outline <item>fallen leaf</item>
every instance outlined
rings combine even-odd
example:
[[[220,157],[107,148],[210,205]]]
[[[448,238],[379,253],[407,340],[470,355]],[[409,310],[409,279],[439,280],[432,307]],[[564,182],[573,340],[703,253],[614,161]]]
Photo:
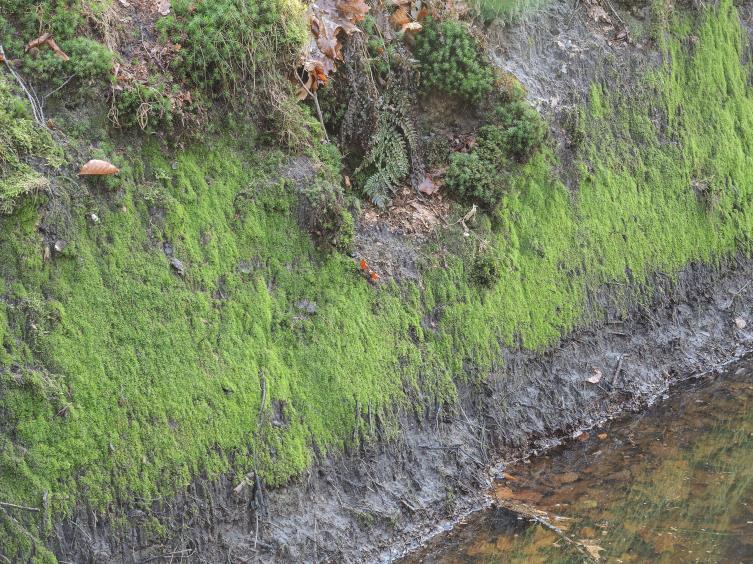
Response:
[[[157,12],[161,15],[166,16],[170,14],[171,10],[170,0],[157,0],[156,5]]]
[[[427,195],[431,195],[438,191],[439,188],[429,175],[418,185],[418,191]]]
[[[50,37],[46,42],[55,54],[64,61],[68,61],[70,58],[66,53],[61,50],[52,37]]]
[[[596,436],[601,440],[605,440],[608,438],[608,434],[606,433],[601,433]]]
[[[571,483],[577,481],[579,477],[578,473],[574,472],[566,472],[555,476],[554,479],[557,483],[564,484]]]
[[[365,260],[366,259],[361,259],[360,264],[360,268],[365,271],[368,270],[368,266]]]
[[[117,174],[119,170],[116,166],[106,161],[94,159],[89,161],[81,167],[79,175],[87,175],[96,176]]]
[[[422,29],[422,25],[418,22],[411,22],[402,26],[401,30],[402,32],[413,31],[419,31]]]
[[[611,19],[606,12],[601,6],[590,6],[588,10],[588,14],[590,19],[597,23],[604,22],[602,23],[610,24],[612,23]]]
[[[501,486],[494,489],[494,497],[497,499],[511,499],[515,496],[511,488],[505,486]]]
[[[542,493],[532,490],[520,490],[514,493],[514,499],[531,503],[537,503],[542,499],[543,495]]]
[[[411,23],[411,19],[408,10],[408,6],[400,6],[393,13],[390,17],[390,22],[395,29],[401,29],[405,26]]]
[[[345,18],[355,23],[363,20],[370,9],[363,0],[345,0],[337,3],[337,11]]]
[[[376,283],[380,278],[378,274],[376,272],[372,271],[370,273],[370,280],[372,283]]]
[[[44,33],[38,37],[28,42],[25,48],[26,53],[33,48],[38,47],[46,43],[47,40],[51,37],[51,33]]]
[[[747,322],[743,319],[739,317],[735,319],[735,324],[737,328],[742,330],[743,329],[747,326]]]
[[[605,549],[595,544],[587,539],[581,539],[581,545],[595,561],[600,561],[600,552],[605,550]]]
[[[343,36],[348,36],[360,31],[355,24],[363,19],[370,8],[361,0],[346,0],[337,2],[336,0],[322,0],[310,5],[308,12],[309,27],[310,33],[309,40],[301,54],[301,65],[299,69],[299,76],[306,76],[306,82],[299,87],[298,96],[299,100],[303,100],[316,91],[320,85],[326,84],[329,75],[335,71],[337,62],[343,60],[341,40]]]
[[[593,374],[585,380],[590,383],[595,384],[599,383],[602,378],[603,374],[602,373],[599,369],[595,368],[593,368]]]

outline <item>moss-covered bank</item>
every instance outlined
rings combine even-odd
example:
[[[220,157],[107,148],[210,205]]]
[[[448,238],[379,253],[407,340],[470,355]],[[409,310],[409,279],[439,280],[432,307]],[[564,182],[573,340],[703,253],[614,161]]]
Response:
[[[51,521],[83,501],[105,515],[128,503],[148,508],[150,501],[182,489],[197,475],[212,477],[225,472],[240,477],[253,470],[269,485],[280,485],[307,469],[315,456],[363,440],[388,439],[396,434],[394,411],[454,402],[457,380],[480,378],[500,359],[501,346],[546,347],[580,324],[593,321],[585,306],[589,293],[609,282],[641,287],[653,272],[673,274],[692,261],[715,263],[738,252],[749,253],[753,224],[753,97],[743,56],[746,42],[735,7],[727,0],[694,16],[677,12],[659,31],[664,63],[644,76],[640,88],[627,94],[607,83],[594,85],[576,121],[580,133],[578,189],[571,193],[556,177],[556,156],[546,149],[519,169],[491,222],[481,225],[455,256],[429,247],[421,284],[367,284],[350,256],[319,250],[295,219],[299,187],[278,174],[287,157],[251,134],[239,140],[225,133],[208,143],[166,152],[155,140],[138,149],[102,152],[123,169],[118,179],[77,181],[12,91],[6,74],[0,81],[0,203],[13,200],[11,213],[0,216],[0,501],[43,508],[41,514],[1,510],[0,553],[9,558],[53,558],[43,547]],[[471,266],[480,241],[501,267],[490,289],[473,284]],[[335,154],[324,147],[310,151],[322,182],[339,178]],[[54,188],[36,195],[17,188],[16,177],[36,186],[41,163],[27,155],[46,157],[44,170]],[[65,242],[57,252],[44,229],[57,212],[55,238]],[[172,256],[184,265],[184,276],[171,267]]]

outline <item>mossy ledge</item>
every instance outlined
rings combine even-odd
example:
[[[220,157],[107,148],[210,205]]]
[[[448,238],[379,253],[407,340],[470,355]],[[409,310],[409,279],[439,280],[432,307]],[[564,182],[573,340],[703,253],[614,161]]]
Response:
[[[111,132],[94,117],[76,128],[63,103],[60,112],[72,129],[66,136],[37,126],[9,74],[0,75],[0,500],[0,555],[12,561],[54,561],[64,545],[54,524],[83,512],[109,522],[111,531],[128,531],[131,509],[149,514],[140,529],[154,545],[176,533],[152,509],[204,478],[279,488],[304,475],[316,463],[349,449],[367,449],[399,439],[405,412],[422,419],[457,410],[470,388],[480,397],[509,349],[538,355],[578,328],[601,324],[612,310],[593,299],[607,285],[623,314],[655,298],[657,272],[673,281],[691,265],[700,263],[722,269],[737,257],[749,257],[753,240],[753,94],[746,57],[747,38],[733,3],[723,0],[717,7],[668,15],[655,32],[663,63],[645,71],[630,92],[596,81],[578,114],[577,190],[569,191],[557,176],[561,163],[550,145],[513,168],[505,194],[468,241],[452,230],[427,247],[420,282],[388,281],[374,287],[361,276],[356,262],[332,245],[324,249],[300,223],[301,193],[346,207],[340,187],[340,157],[311,117],[303,115],[293,150],[303,152],[311,174],[290,173],[291,155],[258,127],[222,122],[205,140],[187,139],[173,145],[147,134]],[[75,178],[76,164],[85,155],[110,159],[122,169],[118,177],[85,181]],[[494,261],[494,276],[481,286],[474,281],[481,247]],[[467,211],[457,204],[450,224]],[[0,24],[20,27],[22,18]]]

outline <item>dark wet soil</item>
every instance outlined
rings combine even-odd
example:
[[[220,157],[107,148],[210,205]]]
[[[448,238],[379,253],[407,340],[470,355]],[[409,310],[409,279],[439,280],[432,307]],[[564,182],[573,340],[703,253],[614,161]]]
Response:
[[[454,562],[581,562],[588,559],[615,562],[744,562],[753,560],[753,358],[748,358],[731,366],[717,379],[704,378],[680,388],[641,415],[622,418],[592,429],[544,455],[505,466],[494,484],[494,507],[473,515],[449,533],[433,538],[427,547],[404,559],[403,563]]]

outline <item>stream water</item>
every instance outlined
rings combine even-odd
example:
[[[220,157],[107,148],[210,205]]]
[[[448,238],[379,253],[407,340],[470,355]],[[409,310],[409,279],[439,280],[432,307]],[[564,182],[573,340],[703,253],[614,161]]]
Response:
[[[749,358],[729,367],[723,375],[682,386],[643,414],[615,420],[537,458],[506,467],[495,488],[496,507],[475,514],[449,532],[433,539],[424,549],[407,557],[403,562],[579,562],[591,560],[617,562],[753,562],[753,359]]]

